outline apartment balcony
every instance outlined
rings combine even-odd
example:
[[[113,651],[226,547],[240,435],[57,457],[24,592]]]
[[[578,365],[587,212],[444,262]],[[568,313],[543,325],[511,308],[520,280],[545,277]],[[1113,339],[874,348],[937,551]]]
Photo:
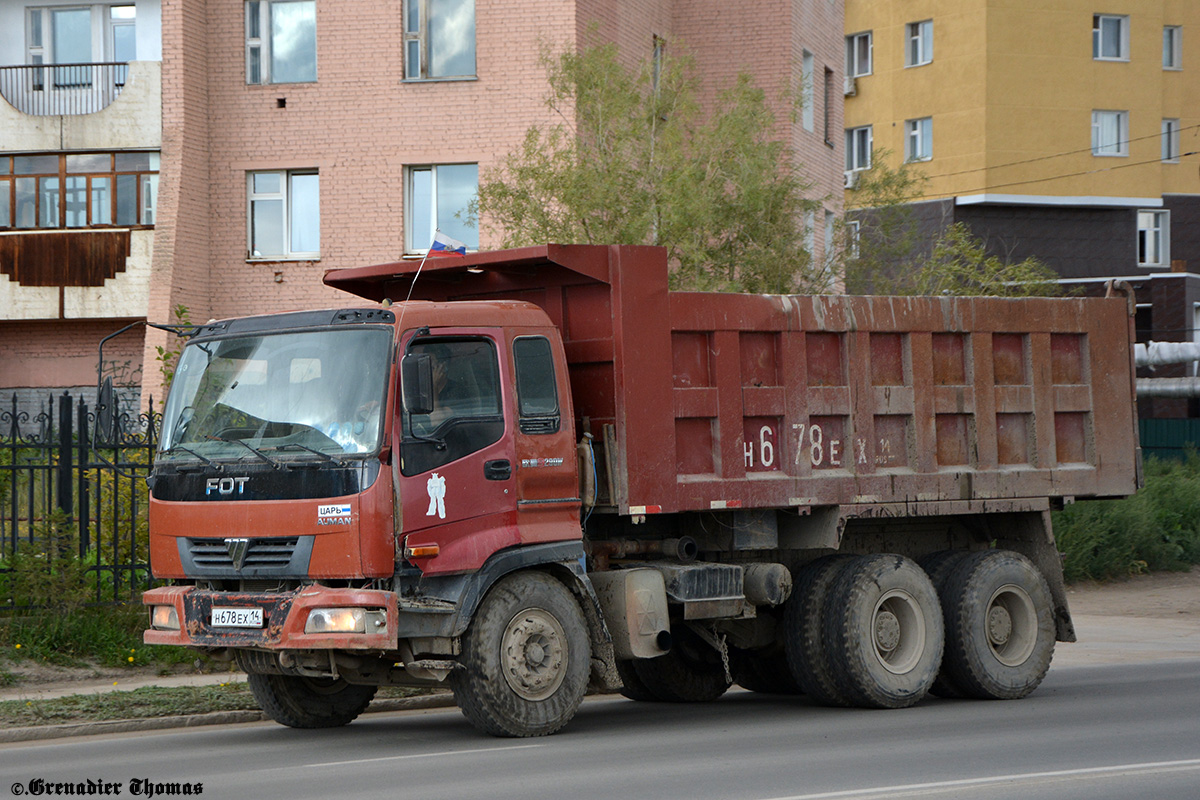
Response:
[[[0,152],[45,152],[102,149],[155,149],[161,147],[161,61],[135,61],[126,63],[60,64],[0,67]]]
[[[0,66],[0,95],[17,110],[26,115],[47,116],[91,114],[107,108],[119,95],[125,86],[129,72],[129,63],[106,62],[102,63]]]

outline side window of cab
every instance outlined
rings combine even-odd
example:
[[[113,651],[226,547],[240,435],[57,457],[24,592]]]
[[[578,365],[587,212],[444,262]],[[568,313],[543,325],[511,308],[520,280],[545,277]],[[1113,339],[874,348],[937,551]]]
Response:
[[[561,425],[561,419],[552,350],[549,340],[543,336],[523,336],[513,340],[513,352],[515,367],[518,408],[518,427],[522,433],[531,435],[557,433]]]
[[[497,350],[491,340],[484,338],[431,337],[419,340],[410,347],[406,357],[427,357],[430,365],[432,396],[432,408],[426,413],[410,413],[406,408],[402,416],[403,445],[402,474],[408,476],[417,475],[468,455],[498,441],[503,436],[504,428]]]

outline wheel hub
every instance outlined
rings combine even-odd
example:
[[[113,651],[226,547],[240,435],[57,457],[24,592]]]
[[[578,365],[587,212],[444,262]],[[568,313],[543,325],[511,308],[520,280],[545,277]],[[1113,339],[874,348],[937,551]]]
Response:
[[[1012,618],[1007,609],[1001,606],[993,606],[988,612],[987,626],[989,638],[994,646],[1001,647],[1007,643],[1012,633]]]
[[[555,617],[543,609],[527,609],[515,615],[506,628],[501,643],[501,654],[505,679],[514,692],[528,700],[541,700],[553,694],[563,682],[566,673],[567,653],[566,637],[561,625]]]
[[[884,653],[890,653],[896,648],[900,640],[900,623],[895,614],[889,611],[881,611],[876,618],[875,632],[876,644],[880,651]]]

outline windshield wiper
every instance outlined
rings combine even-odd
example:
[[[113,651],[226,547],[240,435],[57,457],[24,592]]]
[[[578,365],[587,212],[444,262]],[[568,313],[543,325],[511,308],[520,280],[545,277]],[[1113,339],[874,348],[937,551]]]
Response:
[[[336,461],[337,459],[327,453],[298,443],[287,443],[270,449],[276,451],[287,450],[296,448],[313,453],[328,461]]]
[[[236,443],[242,445],[248,449],[259,458],[269,464],[275,469],[279,469],[283,466],[282,463],[270,458],[257,448],[240,439],[231,439],[219,436],[209,435],[207,439],[221,441],[227,443]]]
[[[178,450],[181,450],[194,456],[208,466],[219,472],[223,469],[222,465],[217,463],[195,451],[178,443],[165,450],[162,451],[162,455],[168,455]]]

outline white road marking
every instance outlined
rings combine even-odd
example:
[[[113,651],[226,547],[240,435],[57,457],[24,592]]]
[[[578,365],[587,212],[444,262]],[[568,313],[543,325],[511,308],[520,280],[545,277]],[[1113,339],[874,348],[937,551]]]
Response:
[[[413,753],[401,755],[311,764],[303,765],[310,768],[318,768],[387,761],[421,758],[431,758],[445,756],[468,755],[489,752],[526,749],[543,747],[543,744],[521,745],[503,746],[465,750],[446,751],[430,753]]]
[[[891,797],[904,793],[942,791],[972,787],[982,787],[1007,783],[1079,777],[1092,777],[1119,774],[1200,770],[1200,759],[1117,765],[1111,766],[1016,774],[926,783],[874,787],[854,790],[844,790],[820,793],[783,796],[763,800],[838,800],[842,798]]]

